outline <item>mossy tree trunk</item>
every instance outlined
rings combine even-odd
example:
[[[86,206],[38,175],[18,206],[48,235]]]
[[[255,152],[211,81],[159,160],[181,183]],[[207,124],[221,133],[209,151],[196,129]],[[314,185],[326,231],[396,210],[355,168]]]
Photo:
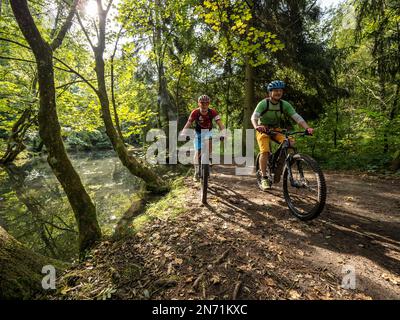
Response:
[[[65,191],[75,215],[78,226],[79,234],[79,247],[81,253],[90,247],[101,238],[101,231],[97,221],[95,206],[91,200],[84,187],[79,176],[72,165],[65,150],[61,135],[61,130],[57,115],[55,93],[53,61],[53,50],[61,44],[62,40],[66,33],[66,24],[62,27],[60,33],[51,44],[47,43],[42,37],[30,13],[26,0],[11,0],[10,2],[16,19],[21,30],[25,38],[31,47],[36,59],[38,74],[40,105],[38,117],[39,127],[39,134],[45,145],[48,152],[48,162],[53,172]],[[79,1],[75,0],[72,9],[74,9]],[[69,17],[72,23],[73,12]]]
[[[0,299],[29,299],[38,293],[44,293],[42,286],[42,278],[47,275],[42,273],[42,267],[49,265],[55,266],[56,271],[56,275],[67,266],[59,261],[34,253],[25,247],[9,234],[0,226]]]

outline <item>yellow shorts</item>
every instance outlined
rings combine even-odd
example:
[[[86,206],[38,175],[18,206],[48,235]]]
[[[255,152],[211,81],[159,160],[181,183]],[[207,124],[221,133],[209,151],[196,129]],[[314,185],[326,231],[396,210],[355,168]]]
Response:
[[[261,133],[257,131],[256,132],[256,138],[259,146],[260,152],[261,153],[266,153],[270,152],[270,139],[278,143],[282,143],[285,139],[285,135],[280,133],[276,133],[273,137],[271,137],[265,133]],[[281,131],[281,129],[279,128],[269,128],[275,131]],[[294,139],[290,139],[291,142],[294,142]]]

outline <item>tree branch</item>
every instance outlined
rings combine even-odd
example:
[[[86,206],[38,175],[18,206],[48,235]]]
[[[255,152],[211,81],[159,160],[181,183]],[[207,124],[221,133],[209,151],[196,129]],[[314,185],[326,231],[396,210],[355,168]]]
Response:
[[[375,94],[373,90],[368,87],[358,75],[355,75],[355,76],[360,83],[372,94],[372,96],[380,102],[386,107],[387,107],[387,103],[380,97]]]
[[[0,59],[9,60],[21,61],[23,62],[34,63],[36,64],[37,62],[33,60],[29,60],[25,59],[12,57],[0,56]],[[69,72],[73,72],[70,69],[66,70],[68,69],[59,68],[61,67],[54,66],[54,68],[62,71]]]
[[[76,9],[78,4],[80,0],[74,0],[74,1],[71,7],[68,15],[64,23],[56,37],[52,42],[50,46],[54,52],[61,44],[72,24],[72,22],[75,12],[76,14]]]
[[[42,37],[30,13],[27,2],[26,0],[10,0],[10,2],[14,15],[21,30],[25,38],[26,39],[35,55],[35,56],[40,54],[38,53],[43,51],[42,46],[48,46],[48,44]]]
[[[70,72],[75,74],[85,82],[88,86],[92,88],[96,94],[98,94],[98,90],[83,76],[78,72],[72,68],[64,62],[56,57],[53,57],[55,60],[59,62],[67,68],[69,70],[63,70],[69,72]]]
[[[9,60],[22,61],[24,62],[35,63],[37,62],[33,60],[29,60],[20,58],[10,57],[0,56],[0,59]]]
[[[96,33],[96,37],[99,38],[99,31],[95,20],[93,19],[91,19],[91,21],[93,25],[94,29]]]
[[[0,37],[0,40],[3,41],[9,42],[20,46],[27,49],[31,51],[31,48],[28,46],[16,41],[9,39]]]
[[[59,20],[62,9],[62,8],[59,4],[57,7],[57,13],[55,19],[53,28],[50,33],[50,39],[54,39],[57,29],[57,27]]]
[[[113,2],[113,0],[110,0],[109,5],[108,3],[107,7],[105,11],[106,11],[106,15],[110,9]]]
[[[82,30],[84,33],[93,51],[95,51],[95,47],[92,42],[88,33],[83,24],[78,12],[76,12],[76,14],[77,18]]]
[[[71,81],[62,85],[56,87],[56,89],[60,89],[64,87],[69,86],[73,84],[78,83],[85,82],[82,78],[81,80],[77,80]],[[90,80],[86,80],[89,81],[94,81],[97,79],[88,79]]]

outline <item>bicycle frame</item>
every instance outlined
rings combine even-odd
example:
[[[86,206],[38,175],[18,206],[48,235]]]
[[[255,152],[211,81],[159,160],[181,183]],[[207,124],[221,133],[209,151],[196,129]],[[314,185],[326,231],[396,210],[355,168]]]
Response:
[[[209,161],[209,143],[211,142],[207,138],[204,142],[204,146],[202,142],[201,145],[204,148],[200,148],[198,157],[199,173],[200,183],[201,181],[200,198],[202,203],[205,204],[207,203],[207,198],[208,180],[210,172]]]
[[[204,148],[200,148],[198,156],[199,174],[200,178],[202,178],[202,165],[205,164],[209,164],[209,143],[208,139],[205,139],[204,146]],[[205,149],[205,152],[202,150]]]
[[[206,152],[202,152],[201,148],[198,156],[199,174],[200,179],[204,178],[203,177],[203,174],[202,165],[205,164],[209,165],[209,157],[208,157]]]
[[[271,173],[275,173],[278,168],[280,157],[284,156],[284,163],[280,164],[283,166],[285,164],[287,165],[289,178],[290,182],[293,187],[299,187],[297,181],[294,181],[290,164],[294,155],[298,152],[295,147],[290,146],[290,141],[289,136],[295,134],[306,134],[303,131],[299,132],[289,132],[286,130],[281,131],[283,132],[272,130],[268,130],[267,134],[271,136],[275,133],[285,134],[285,138],[283,142],[279,146],[275,152],[270,154],[270,160],[268,165]],[[289,153],[288,150],[289,148],[293,149],[294,153]],[[303,174],[301,168],[298,169],[303,177]]]

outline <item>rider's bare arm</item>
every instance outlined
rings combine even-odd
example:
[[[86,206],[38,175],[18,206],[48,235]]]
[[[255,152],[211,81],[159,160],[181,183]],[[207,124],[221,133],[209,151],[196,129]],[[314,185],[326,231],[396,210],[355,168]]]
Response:
[[[221,120],[222,119],[218,119],[217,121],[216,119],[216,122],[221,132],[222,131],[225,129],[225,128]]]
[[[251,117],[251,122],[255,130],[259,131],[260,132],[265,132],[266,129],[265,126],[259,124],[258,121],[259,123],[260,114],[258,112],[254,111]]]
[[[188,129],[191,125],[192,125],[193,121],[192,122],[190,118],[185,125],[182,130]]]
[[[260,114],[255,111],[254,111],[251,117],[251,121],[254,128],[255,129],[256,129],[258,125],[258,121],[260,117],[259,118]]]
[[[258,125],[256,120],[251,119],[252,124],[254,128],[255,129],[256,129]]]
[[[313,133],[313,129],[309,127],[309,126],[305,120],[297,113],[296,113],[292,115],[292,119],[298,124],[305,129],[309,131],[310,135],[311,134]]]
[[[291,116],[294,121],[305,129],[309,128],[308,127],[308,126],[304,119],[297,113],[296,113]]]
[[[188,130],[191,126],[193,122],[190,118],[189,118],[187,122],[180,133],[181,136],[183,136],[187,134],[187,128]]]

